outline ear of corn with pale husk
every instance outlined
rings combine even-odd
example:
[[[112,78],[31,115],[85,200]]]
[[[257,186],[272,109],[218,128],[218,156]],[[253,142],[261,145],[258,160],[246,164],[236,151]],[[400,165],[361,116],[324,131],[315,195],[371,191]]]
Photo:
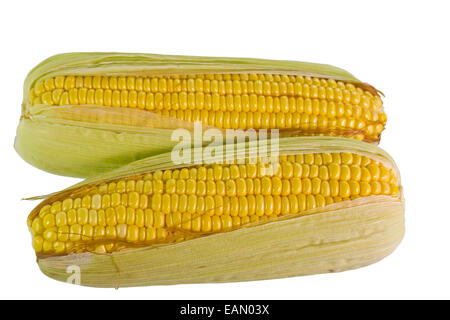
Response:
[[[352,139],[331,137],[281,138],[279,144],[280,167],[268,177],[252,171],[247,161],[240,167],[236,164],[212,164],[208,167],[172,164],[170,153],[153,156],[91,178],[64,191],[50,195],[30,214],[29,221],[40,268],[49,277],[62,281],[69,279],[74,266],[80,270],[80,284],[97,287],[121,287],[166,284],[241,281],[277,278],[347,270],[374,263],[391,253],[402,239],[404,231],[404,206],[399,172],[394,162],[388,154],[376,146]],[[160,204],[167,194],[194,199],[196,206],[182,208],[180,199],[177,206],[184,214]],[[250,209],[251,199],[261,195],[272,205],[271,214],[258,215],[258,209]],[[202,189],[203,182],[210,183],[224,208],[206,206],[210,188]],[[65,223],[70,224],[70,210],[77,210],[76,223],[87,222],[79,228],[81,234],[75,234]],[[237,158],[246,160],[256,146],[245,145],[237,154]],[[122,197],[110,219],[106,213],[113,202],[114,192]],[[235,196],[239,205],[245,204],[245,210],[233,212],[233,206],[227,208],[225,198],[232,204]],[[121,226],[118,209],[122,204],[127,211],[126,222]],[[110,227],[115,230],[116,238],[107,237],[105,232],[94,233]],[[239,180],[245,176],[248,183],[244,193],[239,190]],[[219,185],[221,180],[229,181],[225,193],[221,195]],[[173,189],[174,183],[184,179],[186,188]],[[333,194],[333,184],[336,180],[339,194]],[[156,227],[162,213],[166,222]],[[194,183],[196,192],[189,192],[189,183]],[[146,191],[146,181],[150,181],[152,188]],[[320,189],[315,189],[315,181],[321,181]],[[194,226],[197,217],[200,222],[198,231]],[[134,192],[140,193],[139,201]],[[280,212],[275,211],[279,202]],[[214,229],[216,223],[220,223],[218,229]]]
[[[323,135],[345,136],[377,143],[386,121],[378,91],[343,70],[331,66],[299,62],[250,59],[170,56],[143,54],[97,53],[75,53],[58,55],[48,59],[32,70],[25,81],[22,113],[14,147],[26,161],[43,170],[62,175],[86,177],[114,169],[133,161],[170,150],[178,142],[171,140],[172,129],[183,128],[192,131],[194,121],[201,121],[205,128],[232,129],[280,129],[280,136]]]

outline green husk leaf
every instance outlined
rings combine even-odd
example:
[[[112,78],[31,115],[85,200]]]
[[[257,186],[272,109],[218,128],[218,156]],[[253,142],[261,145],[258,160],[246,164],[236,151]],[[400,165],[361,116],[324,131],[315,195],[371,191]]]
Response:
[[[173,130],[165,129],[154,129],[148,128],[143,132],[137,132],[119,125],[111,125],[106,129],[100,128],[105,125],[82,124],[70,125],[70,120],[53,122],[46,119],[29,119],[23,118],[20,123],[15,141],[15,148],[22,158],[34,166],[51,173],[76,177],[85,177],[108,171],[139,159],[170,150],[176,142],[171,141],[170,137]]]

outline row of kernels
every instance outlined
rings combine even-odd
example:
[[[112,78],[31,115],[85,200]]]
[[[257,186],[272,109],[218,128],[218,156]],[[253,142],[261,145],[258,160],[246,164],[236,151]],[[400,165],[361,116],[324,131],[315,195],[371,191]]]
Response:
[[[154,172],[154,176],[149,178],[160,179],[164,181],[175,179],[185,179],[183,180],[191,179],[204,181],[211,180],[221,180],[241,178],[252,178],[265,176],[261,172],[265,169],[271,167],[277,167],[277,162],[273,163],[273,159],[266,157],[259,157],[251,161],[247,157],[243,163],[236,164],[236,161],[232,161],[232,163],[222,164],[215,163],[210,165],[206,165],[194,166],[187,168],[176,169],[158,170]],[[135,191],[134,190],[126,190],[128,191]]]
[[[137,225],[117,224],[112,226],[94,226],[87,224],[83,225],[77,224],[65,226],[58,228],[51,228],[44,231],[42,235],[43,239],[53,242],[56,241],[60,241],[64,242],[69,240],[72,241],[105,240],[121,239],[130,241],[130,234],[135,234],[135,230],[141,230],[159,229],[155,227],[140,227]],[[35,234],[35,238],[39,235]],[[162,230],[164,228],[158,228]],[[146,240],[144,239],[140,241]]]
[[[126,198],[129,204],[137,208],[139,202],[143,207],[146,202],[146,195],[153,193],[163,193],[164,181],[156,175],[154,179],[151,173],[140,179],[122,180],[110,182],[107,185],[105,197],[101,200],[104,205],[109,203],[113,206],[123,202],[122,197],[126,193]],[[171,172],[171,169],[166,171]]]
[[[318,177],[323,180],[333,179],[362,181],[379,180],[384,183],[390,181],[395,177],[393,172],[375,161],[355,154],[345,153],[333,153],[331,154],[311,154],[280,157],[281,164],[278,166],[274,164],[239,164],[224,165],[216,164],[209,166],[204,166],[171,170],[157,171],[152,180],[122,180],[110,183],[108,189],[112,194],[102,196],[101,205],[104,209],[111,204],[115,206],[121,203],[127,203],[131,206],[137,207],[146,203],[145,194],[158,193],[181,193],[204,195],[216,191],[210,191],[218,188],[215,182],[222,180],[247,179],[236,181],[237,189],[245,183],[249,184],[254,182],[249,179],[261,178],[271,173],[275,176],[288,179],[293,177],[302,178],[313,178]],[[96,203],[98,208],[100,201],[100,195],[93,195],[92,204]],[[89,196],[84,196],[84,203],[88,204]],[[220,190],[224,188],[221,181]],[[55,203],[56,209],[59,203]]]
[[[201,92],[193,93],[184,92],[176,93],[148,93],[141,91],[129,90],[90,89],[82,88],[66,91],[59,89],[46,92],[34,98],[45,104],[52,105],[70,105],[87,104],[118,107],[136,107],[149,110],[171,110],[202,109],[216,111],[230,111],[282,113],[295,112],[327,116],[333,118],[342,116],[360,118],[373,121],[378,120],[378,113],[370,108],[361,106],[345,101],[339,101],[335,102],[323,99],[281,96],[277,97],[253,94],[233,95],[205,94]]]
[[[326,198],[320,194],[316,195],[309,195],[301,194],[297,195],[281,196],[264,195],[259,194],[254,196],[250,195],[246,197],[224,197],[223,206],[220,212],[224,215],[236,216],[243,217],[247,216],[270,217],[275,217],[279,215],[292,214],[333,203],[333,201],[331,197]]]
[[[313,165],[328,165],[332,163],[342,165],[355,165],[365,167],[370,165],[381,166],[383,165],[375,159],[370,158],[359,154],[347,152],[334,152],[332,153],[312,153],[285,155],[280,155],[278,160],[282,163],[287,161],[290,162],[295,162],[300,164]]]
[[[161,219],[155,212],[155,214],[149,209],[137,209],[120,205],[114,208],[109,208],[98,210],[89,210],[85,208],[71,209],[66,212],[61,211],[55,214],[49,213],[41,217],[39,216],[34,219],[31,224],[31,228],[35,234],[41,234],[44,230],[56,227],[61,227],[75,225],[75,224],[84,225],[89,224],[93,226],[103,226],[121,224],[135,224],[140,227],[145,226],[159,225]]]
[[[103,240],[107,244],[98,246],[109,248],[109,252],[113,251],[115,240],[124,241],[131,243],[151,243],[160,240],[167,240],[169,235],[168,231],[164,228],[147,227],[140,227],[121,224],[114,227],[110,226],[104,227],[93,227],[89,225],[82,226],[78,225],[72,225],[67,232],[63,231],[56,231],[52,230],[43,235],[35,235],[33,238],[33,246],[36,252],[50,254],[48,253],[63,254],[74,252],[82,252],[86,251],[87,247],[91,247],[87,241]],[[110,243],[106,242],[110,239]]]
[[[221,183],[226,180],[234,181],[237,185],[241,185],[249,179],[266,177],[270,173],[275,177],[289,179],[293,177],[302,178],[311,178],[318,177],[323,180],[333,179],[348,180],[352,179],[365,181],[376,180],[383,182],[391,181],[395,176],[391,169],[388,169],[382,165],[371,160],[357,155],[353,157],[349,154],[342,156],[342,159],[338,154],[329,157],[335,161],[323,160],[323,157],[304,157],[303,162],[294,162],[283,160],[279,165],[275,163],[265,165],[259,164],[241,164],[223,165],[215,164],[210,167],[206,167],[194,168],[169,171],[166,176],[166,180],[158,180],[158,185],[163,186],[158,188],[157,193],[161,193],[164,191],[168,193],[182,193],[195,194],[196,190],[200,190],[198,194],[203,196],[210,188],[218,188],[213,183],[223,180]]]
[[[287,161],[292,162],[296,162],[300,164],[314,165],[327,165],[333,163],[340,164],[353,165],[351,164],[357,165],[366,166],[372,163],[377,164],[379,163],[367,157],[352,153],[344,152],[339,153],[335,152],[333,153],[311,153],[291,155],[279,155],[280,162],[284,162]]]
[[[307,194],[321,194],[325,196],[330,196],[334,197],[339,196],[345,198],[353,196],[358,196],[381,195],[379,194],[388,195],[398,195],[398,190],[396,186],[387,182],[372,181],[368,182],[362,181],[361,182],[353,180],[345,181],[332,180],[328,181],[320,181],[315,178],[308,181],[308,179],[302,179],[301,192]]]
[[[144,209],[147,207],[148,195],[133,191],[126,193],[114,192],[110,194],[103,194],[95,193],[91,195],[86,195],[81,198],[77,198],[73,199],[69,198],[64,200],[63,204],[59,201],[54,202],[51,206],[45,207],[40,212],[40,216],[44,216],[47,212],[55,214],[61,211],[67,212],[71,209],[79,210],[80,208],[97,210],[100,209],[105,209],[111,206],[116,206],[121,205]],[[155,180],[153,184],[155,192],[163,192],[162,186],[163,182],[159,180]],[[160,189],[157,188],[160,184]],[[151,194],[151,191],[146,193]]]
[[[178,228],[195,232],[217,232],[230,230],[231,228],[235,228],[250,222],[256,222],[260,220],[260,217],[256,216],[251,217],[234,215],[206,215],[208,214],[201,215],[197,215],[185,212],[184,213],[178,212],[166,214],[166,226],[169,228]]]
[[[287,179],[294,178],[314,178],[318,177],[322,180],[328,180],[332,179],[345,181],[352,180],[369,182],[372,180],[378,180],[381,182],[389,182],[396,178],[394,172],[381,165],[371,164],[364,166],[353,164],[340,164],[333,162],[326,164],[316,165],[318,164],[302,164],[295,162],[294,163],[288,162],[282,162],[280,171],[276,172],[276,176],[282,177]]]
[[[201,215],[205,214],[210,216],[217,215],[243,216],[256,214],[258,216],[294,213],[298,212],[296,208],[307,208],[298,201],[303,201],[302,199],[310,195],[318,197],[318,203],[326,203],[319,200],[325,196],[320,193],[314,194],[301,193],[297,194],[292,193],[286,196],[266,194],[266,195],[261,194],[242,196],[215,196],[199,197],[192,195],[188,196],[184,195],[177,197],[164,195],[167,197],[157,197],[157,201],[152,205],[152,209],[156,212],[162,212],[166,214],[177,212],[181,214],[197,214]],[[352,195],[358,195],[357,193],[353,194],[342,193],[338,192],[335,196],[348,197]],[[165,205],[161,204],[165,201]],[[294,208],[292,212],[290,208]]]
[[[307,131],[328,133],[334,129],[352,130],[349,134],[361,132],[366,134],[375,138],[383,131],[384,125],[380,123],[371,123],[353,118],[345,118],[345,117],[330,119],[325,116],[320,116],[295,113],[289,113],[285,114],[281,113],[239,112],[220,111],[214,112],[209,111],[187,110],[183,111],[179,110],[177,111],[155,112],[164,116],[175,118],[189,122],[201,122],[204,124],[223,129],[240,129],[244,130],[251,129],[299,129]]]
[[[287,76],[283,79],[263,74],[248,77],[248,75],[215,75],[217,79],[204,79],[200,76],[191,76],[186,79],[169,77],[161,77],[145,78],[141,77],[87,76],[72,76],[49,78],[37,84],[33,91],[34,95],[39,95],[43,93],[57,89],[65,90],[78,89],[129,90],[157,93],[188,92],[199,92],[224,94],[235,94],[252,93],[277,96],[283,95],[311,97],[339,101],[346,101],[356,104],[360,104],[370,107],[373,95],[349,83],[337,82],[330,80],[306,77],[306,82],[303,77],[299,77],[294,81]]]
[[[275,194],[287,194],[304,179],[315,179],[321,181],[336,180],[347,181],[352,180],[358,182],[368,182],[372,181],[387,182],[395,181],[395,177],[392,172],[383,167],[372,165],[366,167],[331,164],[327,166],[323,165],[319,166],[294,163],[291,169],[284,169],[280,178],[280,175],[268,176],[262,174],[255,178],[230,177],[229,170],[224,170],[226,173],[217,172],[218,179],[210,180],[197,180],[189,178],[185,180],[181,179],[169,179],[164,182],[159,180],[163,187],[156,190],[150,190],[149,194],[153,194],[157,200],[165,194],[191,195],[204,196],[225,195],[232,196],[236,195],[241,196],[248,194],[255,194],[269,190]],[[124,205],[133,208],[140,208],[145,209],[154,198],[149,198],[144,194],[139,194],[135,192],[120,194],[114,193],[111,198],[117,200],[109,201],[109,195],[103,195],[103,199],[108,199],[108,201],[103,201],[105,207]],[[290,166],[284,165],[284,168],[288,168]]]
[[[321,78],[306,76],[265,73],[210,73],[206,74],[189,74],[167,75],[156,75],[149,77],[119,76],[59,76],[47,79],[37,85],[42,90],[50,90],[54,88],[72,87],[105,88],[115,87],[132,88],[143,88],[144,81],[157,81],[153,85],[158,85],[158,81],[163,80],[183,80],[190,79],[195,80],[199,79],[225,81],[259,81],[282,82],[298,82],[312,85],[335,88],[347,89],[352,91],[356,90],[362,92],[362,88],[357,88],[354,84],[330,79]]]
[[[186,180],[191,179],[205,182],[215,180],[223,180],[241,178],[253,178],[265,176],[265,171],[270,169],[270,167],[275,167],[276,165],[269,162],[263,165],[259,158],[253,163],[249,163],[249,159],[246,159],[245,164],[218,164],[206,165],[194,167],[178,169],[170,169],[162,171],[159,170],[155,172],[161,177],[154,176],[156,180],[162,180],[165,188],[173,189],[176,185],[176,180]],[[138,180],[136,184],[136,189],[128,189],[125,191],[129,192],[134,191],[147,193],[146,189],[149,190],[151,186],[145,187],[145,183],[152,183],[147,180],[144,183],[144,188],[138,187],[139,182],[143,180]],[[114,186],[110,188],[114,192],[116,191]],[[110,183],[115,185],[115,182]]]

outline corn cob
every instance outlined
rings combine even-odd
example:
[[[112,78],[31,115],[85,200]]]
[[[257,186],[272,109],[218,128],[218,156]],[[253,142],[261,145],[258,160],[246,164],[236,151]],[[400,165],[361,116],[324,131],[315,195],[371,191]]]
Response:
[[[175,144],[170,139],[170,130],[181,127],[192,129],[192,123],[197,121],[210,128],[227,129],[279,129],[281,136],[316,135],[331,135],[351,137],[370,142],[378,142],[387,120],[377,89],[361,82],[345,71],[331,66],[293,62],[250,59],[205,58],[127,54],[85,54],[81,53],[55,56],[43,62],[30,73],[25,82],[22,114],[15,145],[18,152],[25,160],[42,169],[59,174],[84,177],[116,168],[131,161],[169,150]]]
[[[275,166],[259,157],[253,163],[245,152],[231,163],[173,166],[169,154],[147,158],[114,171],[94,178],[47,198],[30,215],[28,221],[40,267],[44,273],[56,279],[65,280],[65,269],[72,264],[82,268],[82,284],[92,286],[127,286],[197,282],[252,280],[323,272],[353,268],[377,261],[392,251],[403,236],[403,201],[398,170],[390,157],[382,150],[372,145],[345,138],[309,137],[281,139],[279,165]],[[272,245],[277,247],[273,250],[266,249]]]

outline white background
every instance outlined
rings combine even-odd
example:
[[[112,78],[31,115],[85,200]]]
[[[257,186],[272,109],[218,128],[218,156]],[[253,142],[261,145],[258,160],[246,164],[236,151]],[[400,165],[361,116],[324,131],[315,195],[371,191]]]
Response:
[[[448,1],[280,1],[190,1],[151,3],[147,1],[2,1],[0,8],[0,52],[1,162],[2,166],[0,228],[0,298],[44,298],[226,299],[245,299],[450,298],[450,251],[449,247],[450,219],[449,201],[450,193],[450,126],[449,37],[450,25]],[[402,243],[393,254],[380,262],[364,268],[347,272],[276,280],[227,284],[185,285],[119,289],[92,289],[57,282],[44,276],[37,267],[25,218],[37,202],[21,201],[23,197],[49,193],[66,187],[79,180],[49,174],[27,165],[14,151],[13,144],[16,127],[19,121],[23,82],[28,72],[42,60],[54,54],[75,51],[105,51],[158,53],[188,55],[251,57],[296,60],[331,64],[346,69],[362,80],[372,84],[385,93],[384,103],[389,120],[380,145],[393,156],[401,170],[406,200],[406,234]]]

